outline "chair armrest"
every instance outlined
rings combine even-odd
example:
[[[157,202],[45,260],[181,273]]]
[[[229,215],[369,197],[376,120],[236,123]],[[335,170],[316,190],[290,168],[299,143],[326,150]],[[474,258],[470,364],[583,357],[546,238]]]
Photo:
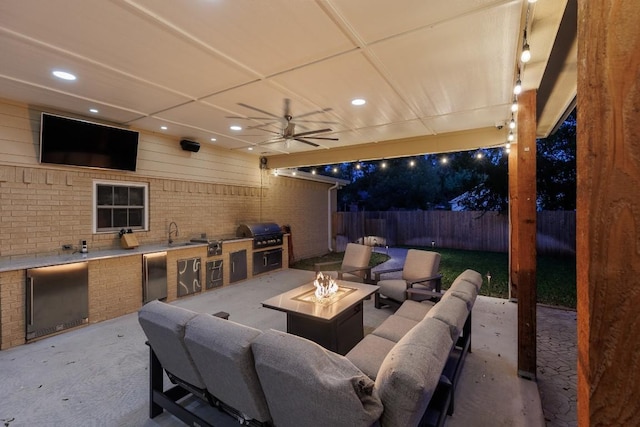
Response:
[[[431,281],[435,281],[435,290],[438,292],[442,291],[441,290],[441,281],[442,277],[441,273],[436,275],[424,278],[414,279],[416,280],[408,281],[407,284],[408,288],[412,288],[413,284],[427,282]]]
[[[408,288],[407,291],[410,300],[412,295],[419,295],[437,299],[439,300],[443,295],[443,293],[435,291],[428,290],[426,289]]]
[[[337,261],[332,261],[317,263],[314,264],[314,269],[317,273],[318,272],[323,268],[326,266],[340,264],[343,262],[340,260]]]
[[[366,281],[370,281],[371,277],[371,267],[370,266],[362,267],[344,266],[344,267],[338,270],[338,280],[342,280],[343,278],[343,274],[346,273],[352,274],[363,271],[365,272],[365,275],[364,280]]]
[[[376,282],[380,280],[380,276],[383,274],[387,274],[388,273],[401,271],[404,269],[402,268],[395,268],[393,269],[379,270],[375,272],[374,273]]]

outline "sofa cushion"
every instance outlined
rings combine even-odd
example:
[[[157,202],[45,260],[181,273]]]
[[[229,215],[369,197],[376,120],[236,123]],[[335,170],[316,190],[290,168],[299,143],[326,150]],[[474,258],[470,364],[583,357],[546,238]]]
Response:
[[[475,285],[465,280],[461,279],[456,279],[449,289],[446,291],[445,295],[454,295],[459,298],[465,301],[469,310],[471,310],[474,304],[477,297],[478,291]]]
[[[427,314],[425,318],[435,318],[449,325],[450,329],[451,338],[455,341],[461,333],[469,313],[466,302],[452,294],[450,297],[444,298],[433,307]]]
[[[377,336],[373,334],[369,334],[344,356],[371,379],[375,380],[380,367],[388,352],[392,349],[396,342]]]
[[[476,286],[478,292],[481,287],[483,282],[482,275],[475,270],[467,269],[460,274],[457,278],[467,281]]]
[[[382,404],[374,389],[374,382],[345,357],[326,350],[312,341],[279,331],[269,330],[256,338],[252,343],[256,369],[265,394],[274,424],[280,427],[319,426],[356,426],[369,427],[378,419],[382,411]]]
[[[371,334],[396,342],[397,342],[418,323],[417,321],[400,316],[391,315],[379,326]]]
[[[380,420],[383,427],[409,427],[418,425],[438,384],[442,372],[453,343],[449,331],[449,326],[437,319],[427,317],[421,321],[394,346],[383,361],[376,379],[376,386],[385,409]]]
[[[253,328],[207,314],[200,314],[187,322],[185,336],[185,343],[210,393],[221,401],[242,413],[247,418],[265,422],[271,419],[263,392],[255,369],[253,355],[251,351],[251,342],[263,332]]]
[[[394,315],[403,317],[417,321],[421,321],[432,307],[434,306],[434,303],[430,301],[426,301],[420,302],[411,300],[407,300],[403,302],[403,303],[394,314]]]
[[[195,317],[198,313],[156,300],[148,303],[141,308],[138,313],[138,319],[151,347],[154,351],[163,368],[183,381],[193,386],[204,389],[205,385],[195,364],[184,343],[185,327],[188,321]]]

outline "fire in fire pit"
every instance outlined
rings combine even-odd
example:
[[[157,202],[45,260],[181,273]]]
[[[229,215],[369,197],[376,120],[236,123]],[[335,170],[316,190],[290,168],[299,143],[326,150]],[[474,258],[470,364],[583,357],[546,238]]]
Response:
[[[338,286],[336,282],[329,274],[325,275],[319,271],[314,281],[315,289],[315,296],[318,301],[330,298],[335,295],[338,291]]]

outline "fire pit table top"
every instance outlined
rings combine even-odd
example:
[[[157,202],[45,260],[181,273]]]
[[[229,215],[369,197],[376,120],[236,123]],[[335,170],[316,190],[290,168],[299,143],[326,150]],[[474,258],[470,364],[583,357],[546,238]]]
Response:
[[[292,313],[324,321],[331,321],[345,311],[361,302],[366,298],[379,290],[378,286],[346,281],[337,280],[338,287],[338,291],[335,295],[319,302],[315,296],[315,287],[313,281],[276,296],[261,302],[264,307],[288,313]]]

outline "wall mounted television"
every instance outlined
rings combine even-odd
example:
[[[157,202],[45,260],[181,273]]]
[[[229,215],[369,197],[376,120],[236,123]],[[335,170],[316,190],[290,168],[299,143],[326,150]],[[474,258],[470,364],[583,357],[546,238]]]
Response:
[[[135,171],[137,162],[138,132],[116,127],[104,125],[82,120],[59,116],[43,112],[41,116],[40,141],[40,163],[47,163],[131,171]]]

